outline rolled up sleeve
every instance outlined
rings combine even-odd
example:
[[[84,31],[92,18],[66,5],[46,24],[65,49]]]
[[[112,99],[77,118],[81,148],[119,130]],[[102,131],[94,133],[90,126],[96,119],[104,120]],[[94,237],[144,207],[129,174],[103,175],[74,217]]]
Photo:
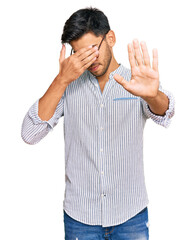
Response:
[[[31,106],[24,118],[22,125],[21,132],[21,136],[24,141],[25,142],[29,144],[35,144],[39,142],[42,139],[56,126],[58,122],[60,117],[64,115],[64,95],[60,100],[53,115],[49,120],[45,121],[41,120],[39,116],[38,115],[38,109],[39,99]]]
[[[168,97],[169,101],[169,106],[167,110],[166,111],[164,116],[157,115],[151,112],[150,108],[146,101],[145,101],[141,98],[143,109],[144,115],[147,117],[145,118],[150,118],[156,123],[166,128],[168,128],[171,123],[171,119],[174,115],[175,111],[175,101],[174,97],[172,93],[168,91],[163,89],[161,85],[159,88],[159,90],[162,92]]]

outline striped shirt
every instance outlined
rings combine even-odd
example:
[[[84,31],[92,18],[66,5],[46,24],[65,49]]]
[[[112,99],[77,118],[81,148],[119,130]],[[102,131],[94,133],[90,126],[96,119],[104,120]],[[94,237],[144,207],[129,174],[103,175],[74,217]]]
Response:
[[[99,86],[98,80],[87,70],[77,79],[69,84],[57,106],[54,114],[50,120],[46,121],[42,121],[38,115],[38,105],[39,99],[33,104],[27,113],[23,121],[21,135],[24,141],[29,144],[36,144],[52,130],[57,123],[60,117],[64,116],[65,166],[65,189],[63,207],[66,213],[74,219],[80,222],[91,225],[101,225],[105,227],[121,224],[134,216],[148,205],[148,197],[145,183],[143,159],[143,132],[146,120],[150,118],[156,123],[168,128],[174,113],[174,100],[173,96],[170,92],[163,90],[160,85],[159,90],[165,93],[169,99],[169,107],[164,116],[155,115],[150,110],[148,105],[142,98],[135,96],[127,91],[119,84],[115,80],[112,76],[116,73],[122,76],[129,82],[131,78],[131,70],[121,65],[115,71],[111,72],[102,93]]]

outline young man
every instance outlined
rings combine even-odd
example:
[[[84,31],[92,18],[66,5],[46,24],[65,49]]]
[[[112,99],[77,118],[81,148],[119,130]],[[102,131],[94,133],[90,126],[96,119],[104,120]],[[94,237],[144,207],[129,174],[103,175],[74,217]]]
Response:
[[[85,8],[77,11],[66,21],[61,39],[63,43],[59,59],[60,69],[58,74],[44,95],[33,104],[25,116],[22,127],[22,139],[29,144],[37,144],[57,124],[60,117],[64,116],[64,122],[66,181],[65,196],[63,204],[64,214],[64,221],[66,240],[77,239],[81,240],[90,239],[105,239],[132,240],[149,238],[148,219],[148,199],[145,182],[143,163],[143,130],[147,119],[150,118],[156,123],[168,128],[174,112],[174,99],[171,93],[162,89],[159,82],[158,61],[157,50],[153,49],[153,60],[151,65],[146,45],[135,40],[128,47],[130,65],[129,69],[118,63],[114,57],[112,49],[116,41],[115,34],[110,28],[107,17],[100,10],[92,8]],[[71,55],[65,59],[66,48],[64,43],[69,43],[72,47]]]

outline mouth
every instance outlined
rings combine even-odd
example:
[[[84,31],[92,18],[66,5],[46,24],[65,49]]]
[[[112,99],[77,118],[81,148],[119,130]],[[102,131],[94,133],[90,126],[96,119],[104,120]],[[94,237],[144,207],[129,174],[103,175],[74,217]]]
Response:
[[[98,70],[99,66],[100,65],[95,65],[91,67],[90,70],[91,71],[93,72]]]

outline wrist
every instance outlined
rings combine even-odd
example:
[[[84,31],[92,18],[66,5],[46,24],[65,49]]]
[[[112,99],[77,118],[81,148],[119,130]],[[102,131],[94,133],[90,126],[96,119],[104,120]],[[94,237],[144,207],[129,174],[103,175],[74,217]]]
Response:
[[[59,84],[61,86],[65,88],[69,85],[69,81],[66,79],[64,78],[66,77],[62,77],[60,73],[56,76],[55,81],[55,82]]]
[[[143,98],[147,103],[152,113],[155,113],[153,114],[164,116],[167,109],[168,109],[169,105],[169,101],[168,97],[163,93],[164,92],[158,91],[157,95],[154,97]]]
[[[147,103],[151,103],[156,102],[159,97],[160,93],[159,94],[159,90],[156,95],[152,97],[143,97],[141,98],[147,102]]]

